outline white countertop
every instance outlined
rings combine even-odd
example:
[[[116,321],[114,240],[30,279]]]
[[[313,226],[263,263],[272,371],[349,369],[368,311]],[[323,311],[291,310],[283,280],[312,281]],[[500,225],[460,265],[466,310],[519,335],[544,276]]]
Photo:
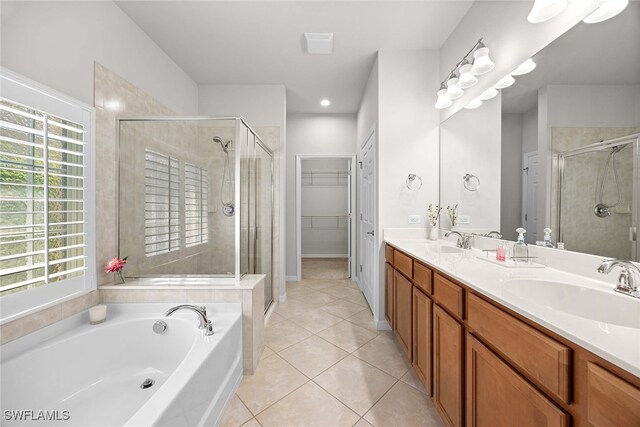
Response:
[[[554,309],[531,299],[522,298],[504,283],[514,279],[526,279],[545,280],[566,283],[601,291],[614,293],[611,277],[606,281],[600,281],[589,277],[549,267],[541,268],[507,268],[477,259],[485,254],[479,249],[466,250],[459,253],[445,253],[431,252],[426,249],[428,244],[454,245],[447,240],[429,241],[425,239],[408,238],[402,235],[391,235],[385,231],[385,242],[457,280],[470,288],[569,340],[640,378],[640,321],[639,328],[627,327],[584,318]],[[638,319],[640,320],[640,300],[638,300]]]

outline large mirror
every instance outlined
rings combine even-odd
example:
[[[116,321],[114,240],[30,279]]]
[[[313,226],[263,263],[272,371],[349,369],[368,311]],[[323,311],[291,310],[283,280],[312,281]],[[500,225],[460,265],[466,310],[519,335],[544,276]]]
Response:
[[[640,200],[639,156],[640,116],[640,4],[633,1],[623,13],[610,20],[596,24],[579,23],[533,57],[537,66],[532,72],[515,77],[515,82],[477,109],[463,109],[441,124],[440,206],[458,206],[458,229],[480,233],[497,230],[508,240],[516,240],[516,228],[523,227],[527,230],[526,241],[531,244],[542,241],[545,228],[551,228],[553,243],[562,241],[567,250],[638,261],[639,252],[637,234]],[[440,226],[446,229],[452,226],[444,210]]]

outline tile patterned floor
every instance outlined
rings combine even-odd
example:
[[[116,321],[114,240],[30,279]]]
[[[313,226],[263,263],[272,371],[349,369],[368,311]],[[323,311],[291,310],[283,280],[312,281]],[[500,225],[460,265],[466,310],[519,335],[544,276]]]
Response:
[[[265,348],[255,374],[244,378],[236,394],[228,405],[221,423],[221,427],[288,427],[309,426],[332,427],[348,426],[367,427],[386,427],[443,426],[438,413],[404,356],[391,332],[375,330],[372,315],[364,298],[357,285],[346,278],[346,261],[338,259],[303,259],[303,281],[287,283],[287,302],[278,305],[266,329]]]

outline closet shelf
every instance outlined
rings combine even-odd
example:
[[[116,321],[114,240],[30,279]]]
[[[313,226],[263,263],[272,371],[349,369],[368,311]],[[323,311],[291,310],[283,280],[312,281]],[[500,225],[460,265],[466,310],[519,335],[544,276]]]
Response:
[[[348,171],[301,171],[302,179],[302,186],[346,186],[349,175]]]
[[[302,228],[307,229],[322,229],[326,230],[331,229],[343,229],[347,228],[348,224],[348,215],[339,215],[337,216],[325,215],[303,216],[305,215],[301,216],[302,220]]]

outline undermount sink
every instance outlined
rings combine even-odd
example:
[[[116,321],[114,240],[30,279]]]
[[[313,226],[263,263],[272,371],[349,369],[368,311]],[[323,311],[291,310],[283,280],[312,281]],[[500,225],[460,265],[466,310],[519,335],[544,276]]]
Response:
[[[640,329],[640,300],[614,292],[613,284],[610,291],[603,291],[565,283],[550,281],[527,279],[515,279],[506,281],[504,285],[506,292],[519,298],[572,315],[596,321],[632,328]]]
[[[435,244],[427,244],[426,247],[426,251],[431,253],[435,253],[450,254],[459,253],[463,251],[463,249],[454,246]]]

